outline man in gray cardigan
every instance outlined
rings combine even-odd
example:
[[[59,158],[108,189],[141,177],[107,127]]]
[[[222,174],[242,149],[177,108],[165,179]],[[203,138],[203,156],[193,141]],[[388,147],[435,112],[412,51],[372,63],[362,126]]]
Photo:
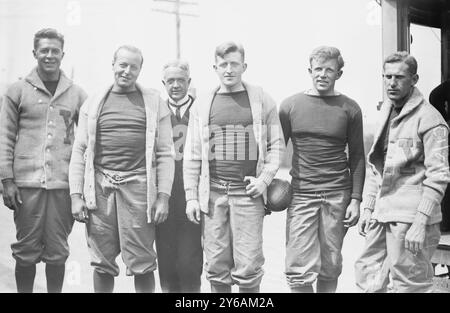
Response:
[[[385,292],[390,278],[395,292],[432,292],[434,271],[431,262],[431,258],[439,242],[440,236],[439,223],[442,218],[440,204],[450,179],[448,160],[448,125],[437,110],[427,102],[415,85],[419,79],[416,59],[406,52],[396,52],[385,58],[383,66],[383,79],[387,98],[381,109],[380,124],[374,138],[372,147],[367,157],[369,167],[364,189],[364,210],[359,227],[360,234],[366,237],[364,250],[355,265],[356,283],[362,292]]]
[[[32,292],[36,270],[36,263],[42,261],[46,264],[47,292],[61,292],[65,270],[65,263],[69,255],[69,249],[67,240],[73,225],[73,219],[71,215],[68,176],[68,168],[74,136],[74,125],[77,121],[79,110],[86,97],[86,93],[63,74],[59,67],[63,58],[64,37],[54,29],[42,29],[35,34],[33,55],[37,61],[37,67],[24,79],[13,84],[7,91],[4,98],[0,118],[0,178],[3,184],[3,203],[14,212],[14,220],[17,232],[17,241],[11,245],[16,264],[15,275],[18,292]]]
[[[153,247],[155,235],[155,224],[164,222],[168,214],[168,201],[170,196],[174,172],[174,151],[169,110],[157,91],[143,88],[136,84],[143,62],[143,56],[139,49],[131,46],[122,46],[114,53],[113,68],[115,82],[97,95],[89,98],[81,109],[79,126],[76,136],[69,171],[70,192],[72,199],[72,213],[78,221],[87,223],[87,237],[92,266],[94,267],[94,291],[99,292],[113,292],[114,276],[119,275],[119,268],[115,260],[120,253],[127,268],[127,275],[134,275],[136,292],[153,292],[155,284],[153,272],[156,268],[156,254]]]
[[[264,200],[267,187],[271,182],[279,167],[284,149],[283,137],[275,103],[261,88],[244,83],[241,78],[247,67],[242,46],[233,42],[228,42],[216,47],[214,68],[220,80],[220,86],[204,97],[199,96],[191,112],[184,155],[184,179],[187,204],[186,211],[189,220],[196,224],[202,222],[202,234],[206,261],[206,277],[210,281],[212,292],[230,292],[232,284],[237,284],[241,292],[259,292],[260,284],[263,274],[264,257],[262,247],[263,220],[265,215]]]

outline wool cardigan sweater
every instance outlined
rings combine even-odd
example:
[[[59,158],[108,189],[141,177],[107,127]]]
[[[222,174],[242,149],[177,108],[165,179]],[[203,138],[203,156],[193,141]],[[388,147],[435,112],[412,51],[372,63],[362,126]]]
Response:
[[[158,193],[162,192],[170,196],[174,174],[174,160],[175,156],[172,138],[172,130],[170,118],[170,112],[166,104],[161,98],[158,91],[151,89],[145,89],[136,84],[137,89],[141,92],[144,100],[146,116],[146,163],[147,185],[147,214],[148,222],[151,223],[151,209],[156,199]],[[94,165],[97,121],[106,97],[113,86],[109,86],[103,92],[88,98],[81,108],[79,124],[75,138],[69,170],[70,194],[83,194],[88,209],[96,209],[95,178],[95,170]]]
[[[183,161],[185,190],[187,202],[194,199],[199,200],[201,211],[205,213],[209,211],[208,207],[210,188],[209,163],[209,135],[210,131],[209,126],[209,116],[212,103],[214,96],[219,89],[219,86],[211,92],[203,96],[198,97],[192,107],[188,129]],[[285,148],[283,136],[275,102],[261,87],[251,85],[244,82],[243,84],[248,93],[253,120],[253,129],[259,152],[256,169],[256,175],[257,179],[262,181],[268,186],[272,181],[281,164]],[[266,202],[266,189],[263,195]]]
[[[389,99],[382,105],[380,124],[374,138],[373,144],[368,156],[368,177],[364,188],[363,207],[374,211],[372,217],[381,222],[393,222],[412,223],[417,212],[421,212],[429,217],[428,224],[433,224],[438,222],[442,219],[440,205],[450,177],[448,166],[448,126],[438,111],[426,101],[418,89],[414,88],[413,92],[398,116],[393,119],[389,127],[388,147],[384,169],[382,170],[383,153],[377,153],[377,143],[382,140],[381,135],[386,124],[389,120],[390,111],[392,104]]]
[[[47,90],[37,72],[35,67],[29,75],[9,87],[3,99],[3,103],[0,115],[0,179],[13,179],[17,186],[31,188],[56,189],[69,189],[68,170],[74,136],[74,125],[77,121],[80,108],[86,98],[86,94],[80,87],[76,85],[61,71],[59,81],[54,96]]]

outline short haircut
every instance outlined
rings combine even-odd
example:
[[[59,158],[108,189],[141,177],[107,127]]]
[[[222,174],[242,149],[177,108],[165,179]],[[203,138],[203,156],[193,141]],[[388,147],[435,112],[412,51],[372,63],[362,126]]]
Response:
[[[245,59],[245,52],[243,47],[241,44],[233,42],[234,41],[229,41],[224,43],[223,43],[216,47],[215,54],[215,58],[219,57],[224,58],[225,55],[229,53],[235,52],[239,52],[241,55],[243,62]]]
[[[141,68],[144,60],[143,55],[141,51],[141,50],[134,46],[128,45],[123,45],[118,48],[117,49],[114,53],[113,60],[113,64],[114,64],[117,58],[117,53],[122,49],[129,51],[133,53],[136,53],[140,55],[141,57],[141,64]]]
[[[344,61],[340,51],[336,47],[328,46],[322,46],[315,48],[310,55],[309,59],[310,65],[313,59],[314,60],[329,60],[333,59],[337,60],[338,66],[338,70],[342,69],[344,65]]]
[[[187,61],[176,59],[178,60],[172,60],[167,63],[163,66],[163,76],[167,69],[172,67],[177,68],[185,72],[188,78],[190,77],[190,70],[189,65]]]
[[[62,50],[64,47],[64,36],[56,30],[52,28],[44,28],[35,33],[34,38],[34,50],[36,50],[39,44],[40,39],[45,39],[43,38],[52,39],[57,39],[61,44]]]
[[[393,53],[386,57],[383,63],[383,71],[386,63],[397,63],[401,62],[405,63],[408,67],[408,70],[411,75],[413,75],[417,74],[417,70],[418,66],[417,61],[414,57],[407,52],[405,51],[398,51]]]

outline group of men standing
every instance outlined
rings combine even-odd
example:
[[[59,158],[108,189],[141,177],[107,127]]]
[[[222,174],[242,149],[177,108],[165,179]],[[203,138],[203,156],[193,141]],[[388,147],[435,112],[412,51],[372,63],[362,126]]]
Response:
[[[267,189],[279,169],[289,138],[294,146],[291,171],[293,194],[286,221],[286,279],[292,292],[312,292],[315,283],[317,292],[335,292],[342,267],[342,246],[347,229],[359,223],[361,202],[363,211],[359,229],[366,238],[366,246],[355,267],[358,288],[367,292],[386,291],[389,281],[396,292],[423,292],[431,290],[433,272],[430,259],[439,241],[440,203],[450,178],[448,167],[448,126],[439,113],[423,97],[415,86],[418,80],[416,59],[405,52],[394,53],[383,62],[383,74],[387,98],[382,108],[382,118],[368,157],[368,179],[364,154],[362,113],[358,103],[335,90],[335,82],[342,76],[344,63],[338,48],[322,46],[314,50],[309,59],[312,88],[287,98],[278,109],[276,103],[262,88],[243,82],[242,76],[247,67],[243,46],[228,41],[216,47],[214,67],[220,85],[211,92],[194,97],[188,93],[191,79],[188,63],[176,59],[163,66],[163,82],[169,98],[164,102],[156,90],[145,88],[136,83],[144,61],[141,50],[124,44],[115,51],[112,64],[114,82],[90,97],[60,71],[64,42],[63,36],[53,29],[43,29],[35,34],[33,54],[38,66],[24,79],[14,84],[7,90],[0,115],[0,178],[3,184],[5,205],[14,211],[17,241],[12,246],[18,292],[32,292],[37,263],[45,261],[48,292],[60,292],[64,281],[65,263],[69,254],[68,239],[74,220],[85,223],[95,292],[112,292],[119,269],[115,259],[121,254],[128,275],[134,276],[136,292],[153,292],[155,288],[154,272],[158,265],[162,292],[200,292],[203,264],[212,292],[231,292],[232,285],[238,285],[240,292],[259,292],[264,272],[263,227]]]

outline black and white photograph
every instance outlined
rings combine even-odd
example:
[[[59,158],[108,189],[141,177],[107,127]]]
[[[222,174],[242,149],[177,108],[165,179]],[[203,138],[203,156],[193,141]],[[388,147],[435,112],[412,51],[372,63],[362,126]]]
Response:
[[[0,293],[139,293],[172,294],[160,300],[173,309],[197,311],[254,308],[278,309],[277,295],[299,293],[450,293],[450,180],[448,144],[450,112],[450,0],[0,0]]]

